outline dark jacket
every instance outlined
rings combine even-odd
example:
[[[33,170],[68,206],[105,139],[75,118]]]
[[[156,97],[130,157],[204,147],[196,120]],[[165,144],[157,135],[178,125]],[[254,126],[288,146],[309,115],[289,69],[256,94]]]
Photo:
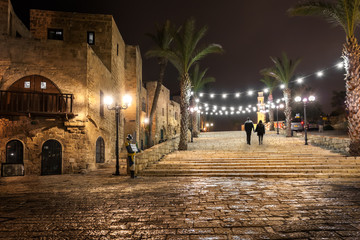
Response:
[[[256,131],[258,136],[260,135],[264,135],[265,133],[265,128],[264,124],[260,123],[258,124],[257,125],[255,131],[255,133]]]
[[[252,130],[254,130],[254,126],[252,121],[251,120],[247,120],[244,125],[245,129],[245,130],[247,133],[251,133]]]

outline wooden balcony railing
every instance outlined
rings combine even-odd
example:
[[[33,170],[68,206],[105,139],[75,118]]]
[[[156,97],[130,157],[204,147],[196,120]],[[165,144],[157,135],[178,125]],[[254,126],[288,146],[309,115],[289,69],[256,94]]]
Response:
[[[28,92],[4,91],[0,91],[0,115],[25,115],[29,114],[44,115],[64,115],[68,116],[73,115],[72,111],[73,103],[73,94],[62,94],[50,93]]]

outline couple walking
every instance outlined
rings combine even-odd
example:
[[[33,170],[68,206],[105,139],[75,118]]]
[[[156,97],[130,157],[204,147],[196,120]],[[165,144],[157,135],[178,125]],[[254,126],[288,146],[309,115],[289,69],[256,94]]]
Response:
[[[263,142],[263,136],[265,133],[265,127],[261,120],[259,122],[257,125],[255,130],[254,131],[254,126],[252,121],[251,121],[249,117],[248,117],[246,122],[245,123],[245,129],[247,136],[247,144],[251,145],[251,133],[252,131],[257,132],[257,133],[259,140],[259,144],[260,146]]]

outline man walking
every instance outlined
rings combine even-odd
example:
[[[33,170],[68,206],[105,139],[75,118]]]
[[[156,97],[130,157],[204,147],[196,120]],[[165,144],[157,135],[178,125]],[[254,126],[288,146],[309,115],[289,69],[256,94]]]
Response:
[[[247,120],[244,125],[247,137],[247,144],[251,145],[251,132],[254,131],[254,127],[253,123],[248,116]]]

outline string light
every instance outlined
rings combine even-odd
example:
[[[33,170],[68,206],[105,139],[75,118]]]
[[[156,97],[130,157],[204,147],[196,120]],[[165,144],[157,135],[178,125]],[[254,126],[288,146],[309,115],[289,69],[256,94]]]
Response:
[[[343,69],[346,68],[346,62],[341,61],[331,67],[325,68],[317,72],[304,76],[298,78],[293,81],[290,81],[289,84],[293,82],[300,84],[304,82],[306,78],[308,78],[312,76],[322,77],[326,74],[324,72],[333,68],[339,69]],[[242,92],[228,93],[217,94],[215,93],[205,93],[203,92],[198,95],[201,97],[205,97],[205,95],[211,96],[209,97],[212,98],[212,99],[219,95],[220,95],[225,99],[230,95],[232,95],[236,97],[234,98],[238,98],[241,96]],[[255,93],[253,92],[262,91],[267,94],[269,92],[268,89],[264,89],[260,90],[251,90],[247,91],[247,95],[250,96],[251,96]],[[279,87],[281,88],[285,88],[284,84]],[[191,92],[193,96],[193,94],[195,93]]]
[[[324,75],[323,71],[319,71],[315,74],[319,77],[322,77]]]

